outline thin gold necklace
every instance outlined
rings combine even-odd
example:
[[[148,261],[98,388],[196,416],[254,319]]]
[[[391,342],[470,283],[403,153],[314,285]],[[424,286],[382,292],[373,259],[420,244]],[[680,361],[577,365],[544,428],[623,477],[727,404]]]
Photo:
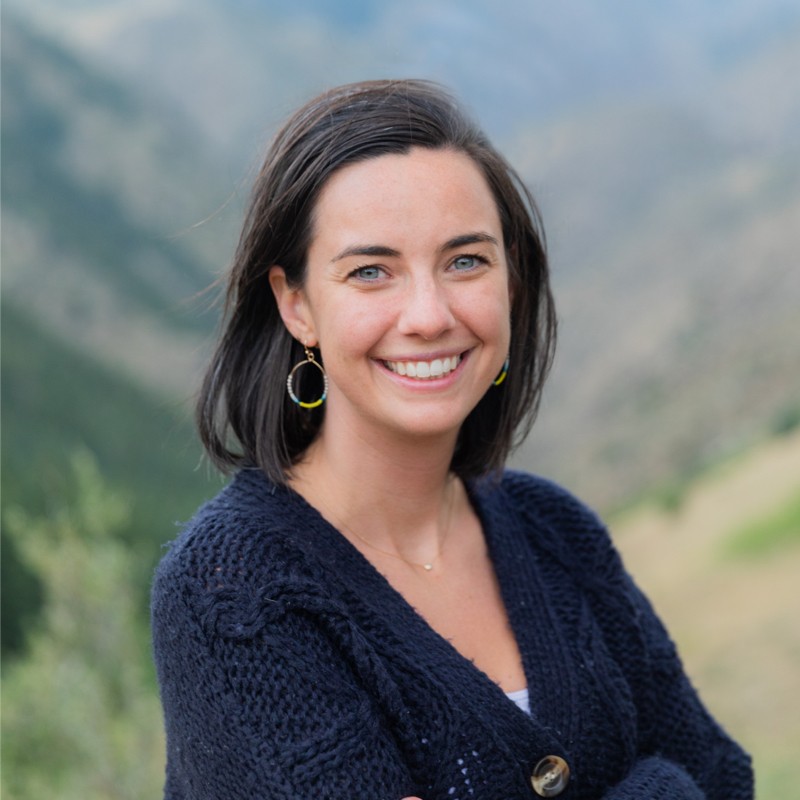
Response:
[[[384,555],[398,559],[407,565],[424,571],[429,573],[433,570],[436,563],[441,558],[444,547],[452,525],[452,519],[455,502],[455,490],[452,488],[445,529],[438,550],[431,561],[422,563],[411,561],[398,554],[380,548],[344,524],[340,522],[341,527],[349,533],[374,550]]]

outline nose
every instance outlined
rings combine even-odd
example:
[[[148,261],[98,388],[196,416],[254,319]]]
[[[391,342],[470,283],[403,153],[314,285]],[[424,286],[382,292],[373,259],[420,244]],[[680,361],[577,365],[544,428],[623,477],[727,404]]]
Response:
[[[434,340],[446,331],[454,327],[455,321],[450,302],[445,289],[432,278],[416,280],[407,289],[398,324],[398,330],[405,335],[417,335],[427,340]]]

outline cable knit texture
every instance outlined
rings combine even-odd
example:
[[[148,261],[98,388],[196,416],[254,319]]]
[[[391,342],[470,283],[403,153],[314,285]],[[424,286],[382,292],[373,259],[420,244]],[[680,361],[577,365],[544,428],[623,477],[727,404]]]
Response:
[[[165,795],[169,800],[353,800],[398,800],[412,794],[427,800],[503,800],[536,798],[529,777],[544,755],[561,756],[571,769],[562,800],[745,800],[754,796],[749,759],[708,714],[687,680],[674,647],[646,599],[632,583],[598,518],[552,482],[509,471],[500,480],[471,483],[469,493],[483,527],[527,676],[532,714],[527,716],[490,679],[432,629],[361,554],[294,491],[270,484],[258,470],[241,471],[216,498],[204,506],[168,551],[158,569],[153,591],[154,647],[166,724],[168,762]]]

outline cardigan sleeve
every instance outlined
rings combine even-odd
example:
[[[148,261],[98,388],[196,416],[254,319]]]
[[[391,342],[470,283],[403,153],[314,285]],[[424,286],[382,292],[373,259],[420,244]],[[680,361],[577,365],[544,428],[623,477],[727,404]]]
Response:
[[[647,599],[620,565],[623,594],[641,636],[643,673],[637,681],[640,735],[639,758],[623,781],[605,794],[604,800],[634,800],[641,797],[689,800],[753,800],[753,775],[749,756],[725,732],[704,706],[686,674],[673,642]]]
[[[624,775],[602,795],[603,800],[667,800],[752,800],[754,792],[750,757],[726,734],[705,707],[688,679],[673,641],[647,598],[631,578],[605,527],[597,515],[556,484],[513,474],[507,484],[529,511],[532,525],[551,556],[555,557],[583,588],[610,654],[625,677],[635,708],[636,739],[632,746],[630,764]]]
[[[231,592],[224,585],[188,580],[169,555],[159,568],[153,590],[152,616],[154,651],[164,713],[167,742],[166,800],[294,800],[363,798],[397,800],[414,793],[415,788],[388,726],[364,685],[369,678],[369,657],[359,659],[353,631],[330,603],[291,581],[284,587],[251,586]]]
[[[617,591],[606,597],[627,619],[634,634],[626,643],[629,660],[620,659],[623,670],[627,669],[637,705],[639,732],[638,758],[624,779],[604,795],[604,800],[637,800],[643,797],[660,800],[752,800],[754,794],[752,769],[749,757],[724,731],[704,706],[686,674],[674,643],[645,595],[641,592],[625,569],[607,534],[603,531],[602,538],[606,571]],[[638,640],[639,648],[630,647],[630,642]]]

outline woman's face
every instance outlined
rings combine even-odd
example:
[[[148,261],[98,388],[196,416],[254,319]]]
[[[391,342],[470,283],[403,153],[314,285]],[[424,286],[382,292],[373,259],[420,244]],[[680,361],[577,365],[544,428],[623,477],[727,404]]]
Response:
[[[500,220],[492,193],[477,165],[462,152],[416,148],[403,155],[384,155],[340,169],[324,186],[315,209],[304,286],[295,290],[287,288],[280,269],[272,269],[271,280],[284,320],[293,336],[309,344],[317,343],[330,381],[323,434],[333,425],[346,425],[349,431],[368,436],[384,433],[413,437],[455,434],[500,371],[509,349],[510,327],[509,275]]]

